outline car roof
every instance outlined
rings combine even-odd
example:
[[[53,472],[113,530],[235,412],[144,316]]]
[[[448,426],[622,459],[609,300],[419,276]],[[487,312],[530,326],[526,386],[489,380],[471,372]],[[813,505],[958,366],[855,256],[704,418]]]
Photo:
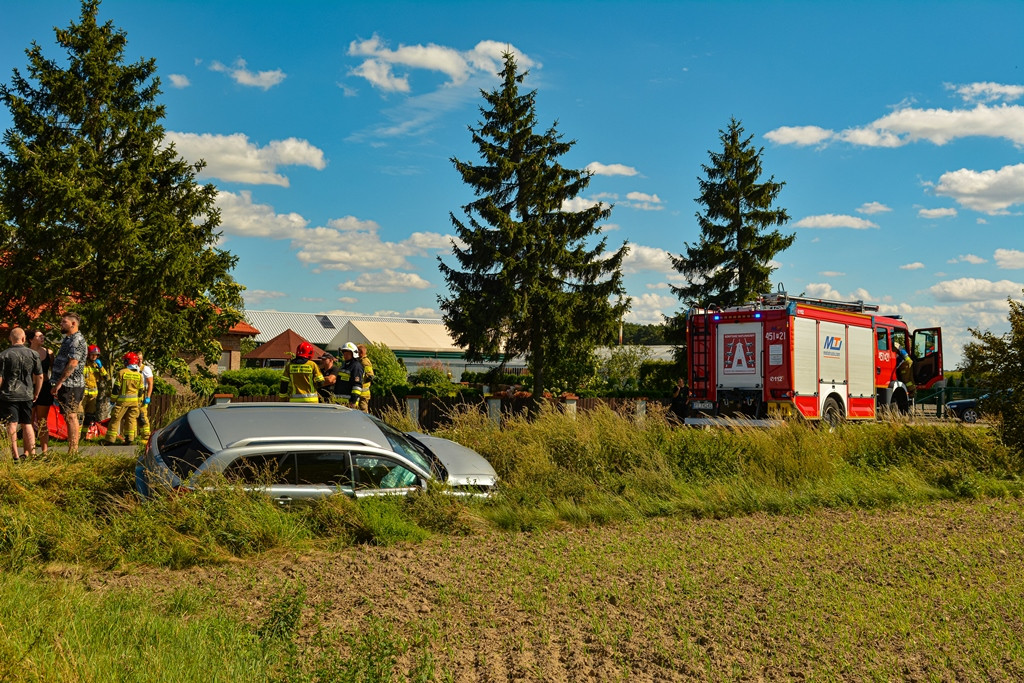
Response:
[[[214,405],[191,411],[189,415],[189,424],[196,436],[212,450],[219,450],[244,440],[273,439],[279,443],[281,439],[293,438],[298,441],[337,438],[342,438],[372,443],[387,448],[387,441],[381,430],[367,414],[340,405],[291,403],[234,403]]]

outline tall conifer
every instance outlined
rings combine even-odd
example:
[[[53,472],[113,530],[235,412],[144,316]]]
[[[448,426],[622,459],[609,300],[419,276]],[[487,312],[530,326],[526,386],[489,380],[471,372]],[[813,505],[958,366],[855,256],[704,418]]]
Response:
[[[557,162],[576,142],[564,142],[555,125],[543,133],[536,133],[535,91],[521,94],[519,88],[528,72],[518,73],[514,55],[505,54],[500,87],[482,94],[486,103],[477,128],[469,128],[483,162],[474,164],[451,158],[456,169],[478,198],[463,207],[465,222],[450,214],[459,242],[452,247],[459,269],[440,263],[450,294],[438,298],[447,327],[471,360],[525,354],[533,371],[535,399],[541,395],[549,369],[589,351],[599,343],[606,343],[628,306],[622,283],[621,263],[627,251],[625,244],[612,254],[605,255],[606,239],[595,239],[600,230],[596,223],[609,217],[611,209],[602,203],[576,212],[563,208],[566,202],[578,196],[590,182],[588,172],[564,168]]]

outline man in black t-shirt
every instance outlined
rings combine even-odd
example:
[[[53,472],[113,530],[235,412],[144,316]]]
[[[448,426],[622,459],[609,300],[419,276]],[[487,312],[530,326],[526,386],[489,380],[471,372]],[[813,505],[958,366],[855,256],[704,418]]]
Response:
[[[15,327],[10,334],[11,347],[0,353],[0,421],[6,421],[8,434],[14,462],[20,460],[17,443],[17,430],[20,423],[26,456],[34,455],[35,437],[32,421],[32,412],[33,404],[42,389],[43,373],[39,355],[25,345],[26,337],[23,329]]]

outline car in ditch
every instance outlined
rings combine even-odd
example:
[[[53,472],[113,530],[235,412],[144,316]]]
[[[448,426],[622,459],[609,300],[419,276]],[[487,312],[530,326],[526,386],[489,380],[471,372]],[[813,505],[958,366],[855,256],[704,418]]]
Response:
[[[166,489],[198,489],[222,480],[264,492],[282,506],[339,494],[357,497],[405,494],[426,488],[428,481],[440,481],[455,495],[489,496],[499,479],[491,464],[475,451],[452,441],[430,435],[400,431],[369,414],[340,405],[288,403],[227,403],[195,409],[153,433],[135,467],[136,490],[146,498],[158,487]]]
[[[975,423],[980,419],[979,398],[966,398],[947,402],[945,405],[945,412],[948,417],[958,419],[966,423]]]

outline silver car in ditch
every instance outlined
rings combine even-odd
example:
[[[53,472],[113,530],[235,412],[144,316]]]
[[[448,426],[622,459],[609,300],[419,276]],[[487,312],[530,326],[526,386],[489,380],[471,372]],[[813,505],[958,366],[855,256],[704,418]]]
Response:
[[[221,477],[264,492],[282,505],[339,494],[356,497],[400,494],[424,489],[429,479],[445,483],[454,494],[488,496],[498,480],[493,467],[478,453],[452,441],[423,434],[400,432],[373,416],[347,407],[329,404],[271,403],[228,403],[193,410],[153,434],[136,467],[136,490],[145,497],[155,488],[200,488]]]

